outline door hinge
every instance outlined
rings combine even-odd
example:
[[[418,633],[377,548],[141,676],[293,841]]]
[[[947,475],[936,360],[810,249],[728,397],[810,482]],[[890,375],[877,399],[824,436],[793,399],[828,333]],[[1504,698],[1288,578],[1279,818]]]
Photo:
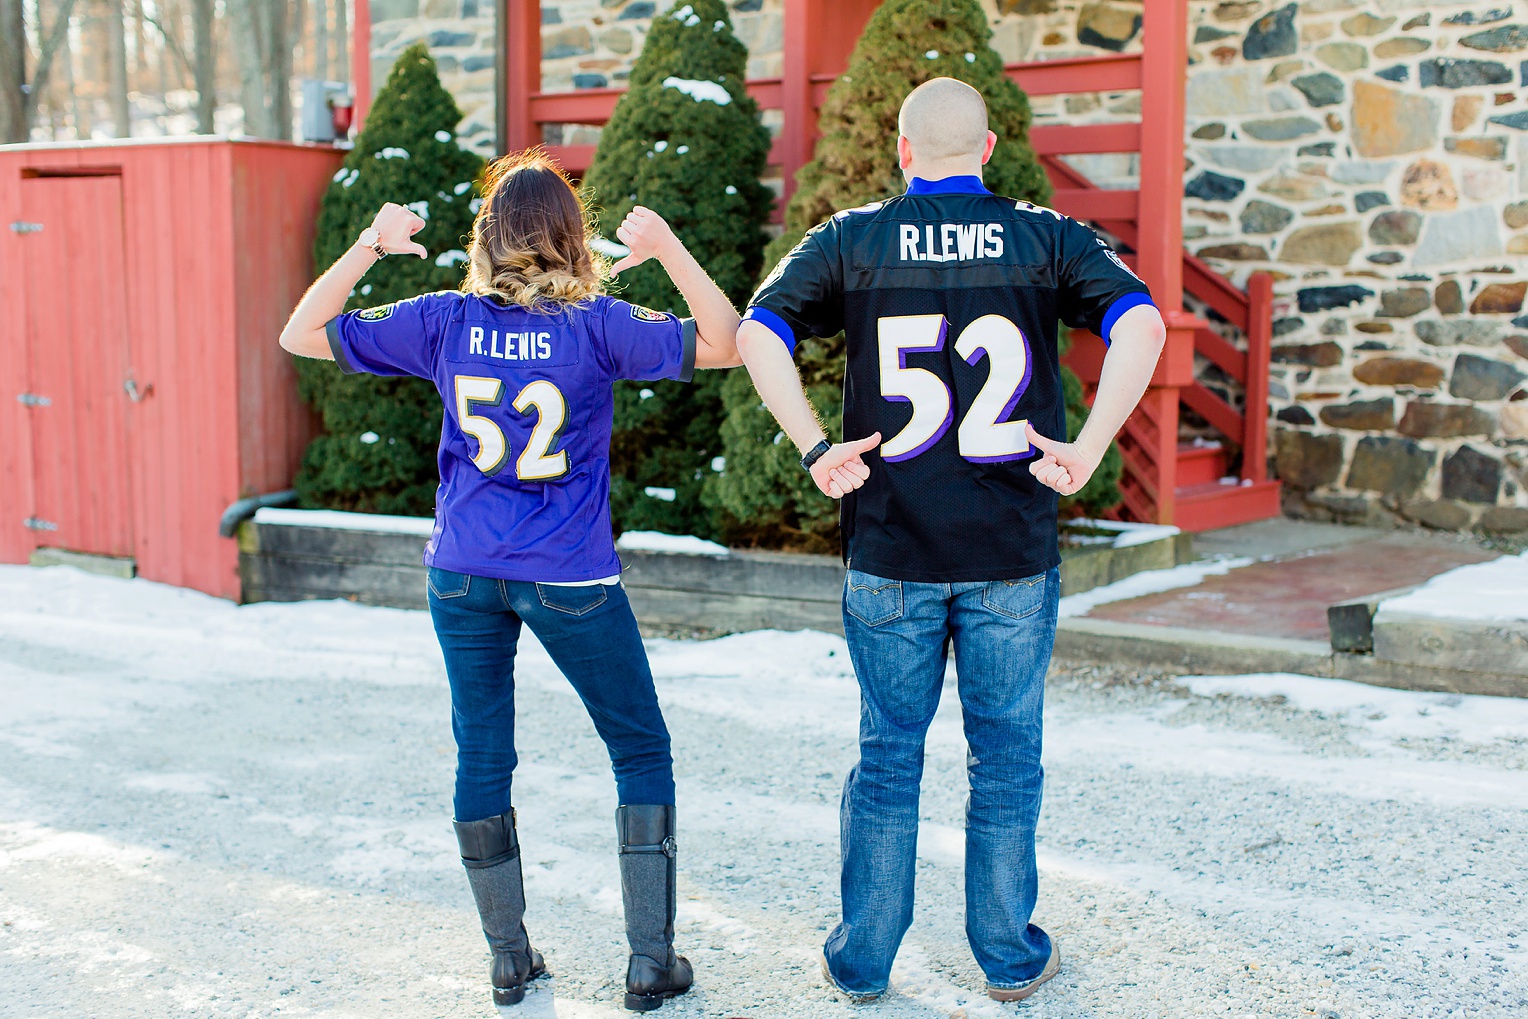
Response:
[[[22,221],[15,221],[10,224],[10,229],[14,234],[22,235],[41,232],[43,229],[43,224],[34,222]]]
[[[58,530],[58,526],[56,523],[35,517],[29,517],[23,522],[25,527],[34,531],[42,531],[53,532]]]
[[[51,399],[42,395],[30,393],[22,393],[17,396],[18,401],[25,406],[34,407],[45,407],[51,405]]]

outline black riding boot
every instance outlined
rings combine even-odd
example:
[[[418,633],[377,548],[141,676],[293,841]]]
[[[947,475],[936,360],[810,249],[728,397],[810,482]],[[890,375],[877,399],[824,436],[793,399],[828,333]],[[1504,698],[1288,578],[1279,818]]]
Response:
[[[676,905],[676,873],[675,808],[670,805],[625,805],[618,807],[617,818],[620,841],[620,865],[628,941],[631,952],[626,983],[625,1008],[642,1012],[659,1008],[666,999],[686,992],[694,981],[690,962],[674,953],[673,942]]]
[[[546,973],[543,957],[530,946],[523,920],[525,905],[520,855],[513,810],[505,814],[473,822],[454,822],[461,855],[478,908],[484,932],[493,954],[490,972],[494,1004],[513,1005],[524,999],[526,983]]]

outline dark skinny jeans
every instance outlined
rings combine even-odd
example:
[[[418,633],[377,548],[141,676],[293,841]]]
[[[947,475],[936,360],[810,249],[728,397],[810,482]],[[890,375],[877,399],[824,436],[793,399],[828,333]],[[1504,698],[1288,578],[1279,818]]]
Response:
[[[443,650],[452,699],[453,731],[458,749],[454,807],[456,821],[471,822],[510,811],[512,776],[517,763],[514,739],[514,660],[522,624],[527,624],[580,696],[608,750],[621,804],[674,804],[674,787],[670,742],[642,641],[624,589],[618,585],[568,587],[475,576],[433,568],[428,571],[428,601],[436,634]]]

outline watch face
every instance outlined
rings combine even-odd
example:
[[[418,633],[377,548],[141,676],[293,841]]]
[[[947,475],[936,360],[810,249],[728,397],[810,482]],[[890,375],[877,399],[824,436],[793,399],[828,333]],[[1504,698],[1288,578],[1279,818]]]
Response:
[[[378,230],[373,227],[368,227],[361,232],[359,239],[362,244],[369,247],[376,245],[378,243],[380,235]]]

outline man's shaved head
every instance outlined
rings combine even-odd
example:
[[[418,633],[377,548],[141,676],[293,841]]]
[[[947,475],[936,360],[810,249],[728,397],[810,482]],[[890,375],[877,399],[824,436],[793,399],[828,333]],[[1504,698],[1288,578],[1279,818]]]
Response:
[[[919,160],[935,160],[982,155],[987,141],[988,121],[986,105],[980,93],[970,86],[954,78],[940,77],[929,80],[912,91],[903,102],[899,115],[899,133],[907,139]]]

